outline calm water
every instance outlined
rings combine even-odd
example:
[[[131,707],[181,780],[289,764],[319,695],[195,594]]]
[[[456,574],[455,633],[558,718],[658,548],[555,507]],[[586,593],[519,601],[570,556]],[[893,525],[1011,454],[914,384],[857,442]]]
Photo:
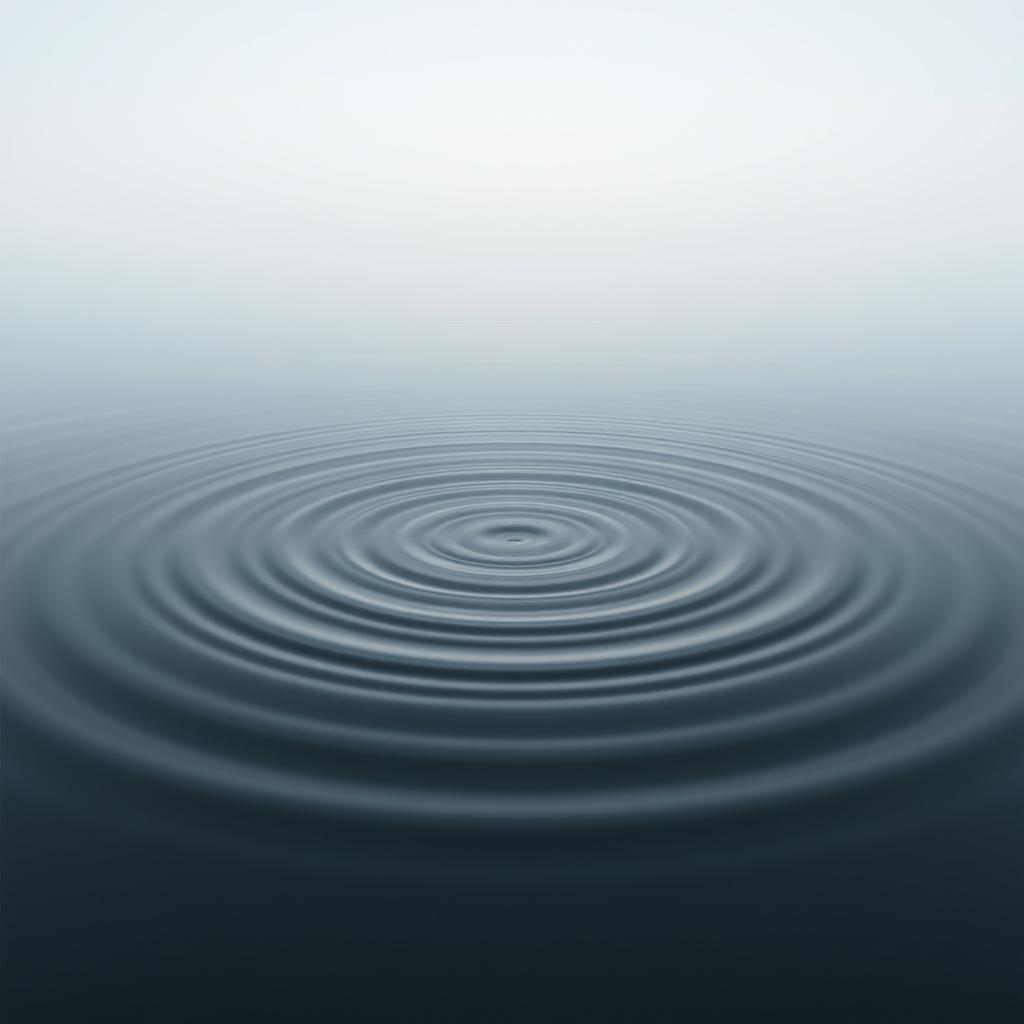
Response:
[[[1017,1020],[1024,1011],[1021,742],[1024,737],[1024,423],[993,390],[886,386],[697,382],[672,369],[583,372],[569,363],[552,371],[418,367],[194,394],[185,388],[15,402],[5,440],[4,680],[6,999],[19,1020],[719,1020]]]

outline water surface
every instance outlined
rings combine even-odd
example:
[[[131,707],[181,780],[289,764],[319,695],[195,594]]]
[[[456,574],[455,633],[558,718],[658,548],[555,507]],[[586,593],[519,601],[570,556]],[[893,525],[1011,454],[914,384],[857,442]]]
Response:
[[[484,1016],[524,963],[541,976],[551,1012],[568,997],[589,1017],[612,1011],[668,1020],[752,1013],[770,990],[807,1015],[867,975],[860,1012],[906,1019],[919,998],[932,1014],[987,1006],[980,1019],[1009,1020],[1020,1000],[1018,857],[1024,656],[1024,529],[1019,412],[963,394],[808,388],[797,381],[730,388],[662,369],[584,371],[570,363],[550,378],[533,367],[401,369],[236,395],[171,392],[137,402],[21,403],[7,430],[5,465],[5,741],[10,999],[25,1019],[63,1019],[76,1002],[149,1020],[341,1011],[370,1020],[368,1005],[410,1020],[416,1000],[394,977]],[[59,993],[46,983],[54,962],[64,981]]]

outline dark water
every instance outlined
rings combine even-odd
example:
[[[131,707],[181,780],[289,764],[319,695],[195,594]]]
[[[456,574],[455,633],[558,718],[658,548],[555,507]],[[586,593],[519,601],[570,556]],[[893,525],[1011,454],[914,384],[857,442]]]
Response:
[[[337,380],[299,398],[290,391],[17,409],[6,431],[4,509],[5,993],[12,1020],[43,1020],[1017,1020],[1024,1016],[1024,897],[1020,743],[1024,733],[1024,429],[1012,405],[945,393],[922,405],[896,392],[704,386],[651,373],[642,384],[610,374],[531,386],[529,373],[460,380],[397,373],[382,381]]]

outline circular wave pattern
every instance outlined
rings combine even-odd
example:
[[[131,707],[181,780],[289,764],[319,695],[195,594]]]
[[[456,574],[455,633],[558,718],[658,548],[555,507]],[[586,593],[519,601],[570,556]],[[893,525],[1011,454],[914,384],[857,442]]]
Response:
[[[667,425],[568,423],[532,428],[435,420],[296,432],[182,451],[58,488],[11,512],[8,697],[14,710],[62,739],[140,771],[227,795],[357,819],[521,826],[671,820],[736,811],[890,777],[974,742],[1020,710],[1021,639],[1011,625],[1023,606],[1020,516],[943,479],[857,454],[729,430]]]

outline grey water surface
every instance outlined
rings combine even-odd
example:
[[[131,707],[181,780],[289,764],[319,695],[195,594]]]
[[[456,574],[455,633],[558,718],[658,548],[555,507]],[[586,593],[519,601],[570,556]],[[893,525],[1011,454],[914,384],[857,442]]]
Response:
[[[1020,742],[1024,736],[1024,423],[1009,388],[952,381],[831,380],[793,370],[767,378],[693,374],[679,364],[569,358],[524,366],[445,359],[343,368],[323,379],[198,388],[149,382],[126,401],[122,382],[11,401],[4,456],[4,733],[8,1000],[20,1020],[451,1019],[752,1019],[767,999],[796,1019],[1011,1020],[1022,1007]]]

